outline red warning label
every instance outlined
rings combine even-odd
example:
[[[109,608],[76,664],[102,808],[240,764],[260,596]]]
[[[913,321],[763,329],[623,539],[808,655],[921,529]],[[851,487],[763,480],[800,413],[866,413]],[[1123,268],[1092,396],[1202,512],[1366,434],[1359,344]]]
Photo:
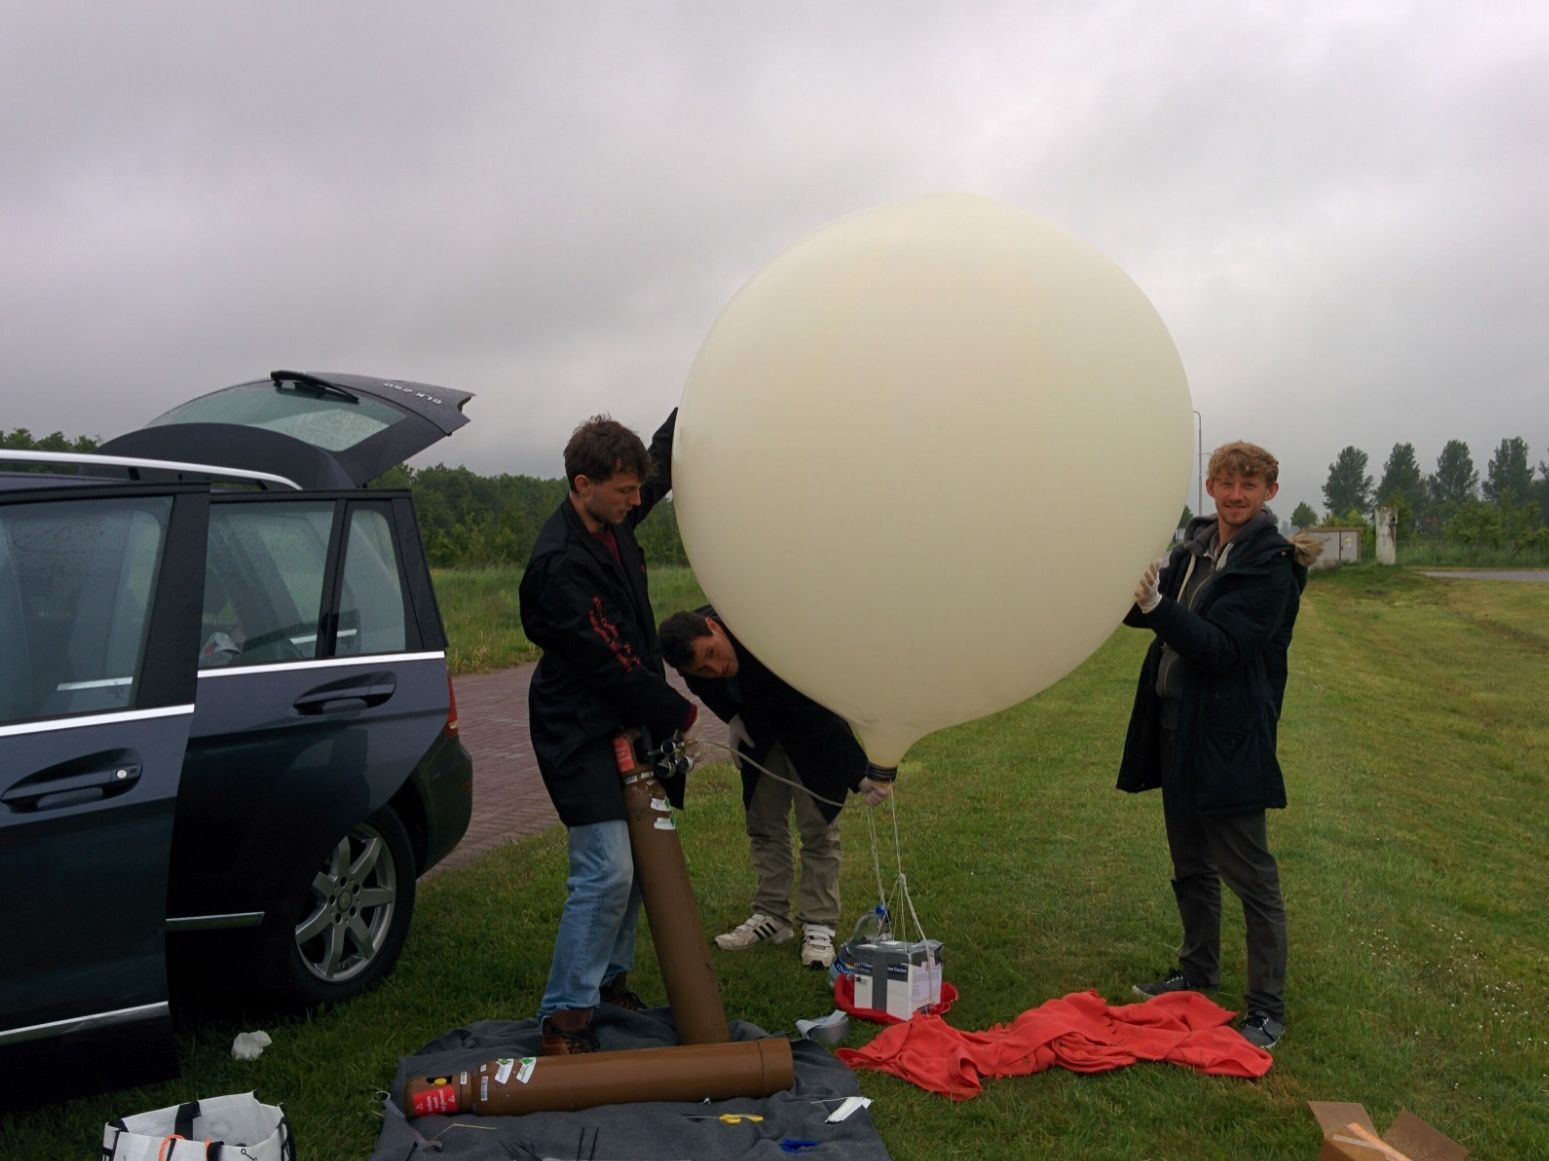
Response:
[[[446,1083],[414,1094],[412,1098],[412,1115],[416,1117],[431,1115],[446,1115],[458,1113],[457,1090],[453,1084]]]

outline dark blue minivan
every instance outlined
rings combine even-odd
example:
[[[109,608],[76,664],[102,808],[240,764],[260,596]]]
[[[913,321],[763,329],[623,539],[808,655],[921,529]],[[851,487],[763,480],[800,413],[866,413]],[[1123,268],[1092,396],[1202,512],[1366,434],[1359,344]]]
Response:
[[[463,425],[468,394],[399,380],[280,371],[194,400],[85,456],[5,452],[0,472],[0,1065],[12,1099],[32,1076],[57,1096],[62,1074],[75,1093],[152,1080],[175,1072],[167,992],[167,944],[221,931],[265,989],[305,1004],[350,998],[392,971],[409,927],[417,878],[453,849],[470,822],[472,763],[459,739],[443,629],[409,494],[364,488],[367,482]]]

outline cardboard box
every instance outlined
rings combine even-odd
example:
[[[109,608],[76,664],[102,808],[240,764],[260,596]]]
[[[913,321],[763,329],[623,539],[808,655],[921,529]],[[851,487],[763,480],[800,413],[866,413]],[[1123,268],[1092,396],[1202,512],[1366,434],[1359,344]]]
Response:
[[[1401,1111],[1385,1133],[1377,1134],[1364,1106],[1358,1103],[1309,1101],[1309,1107],[1323,1131],[1324,1141],[1317,1161],[1463,1161],[1470,1151],[1407,1111]]]
[[[940,1003],[942,975],[941,958],[943,945],[935,939],[909,943],[898,941],[881,941],[854,946],[854,997],[857,1006],[885,1011],[899,1019],[908,1020],[917,1010]]]

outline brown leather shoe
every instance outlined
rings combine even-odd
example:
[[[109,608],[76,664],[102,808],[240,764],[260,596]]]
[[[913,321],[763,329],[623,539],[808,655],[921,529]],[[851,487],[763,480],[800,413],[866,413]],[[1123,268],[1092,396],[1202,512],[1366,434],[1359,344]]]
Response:
[[[600,1001],[634,1012],[643,1012],[648,1007],[638,995],[627,989],[627,973],[620,973],[611,980],[604,982],[600,989]]]
[[[598,1052],[600,1045],[591,1023],[592,1009],[586,1009],[557,1011],[542,1021],[540,1056],[552,1056]]]

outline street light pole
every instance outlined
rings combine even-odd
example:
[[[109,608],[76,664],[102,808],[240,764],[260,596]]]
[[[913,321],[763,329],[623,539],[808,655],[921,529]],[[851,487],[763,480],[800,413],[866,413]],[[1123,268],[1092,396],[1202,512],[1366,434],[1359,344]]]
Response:
[[[1197,424],[1197,485],[1196,516],[1201,515],[1203,506],[1203,472],[1204,462],[1202,438],[1202,415],[1197,409],[1193,409],[1193,413],[1196,418]]]

